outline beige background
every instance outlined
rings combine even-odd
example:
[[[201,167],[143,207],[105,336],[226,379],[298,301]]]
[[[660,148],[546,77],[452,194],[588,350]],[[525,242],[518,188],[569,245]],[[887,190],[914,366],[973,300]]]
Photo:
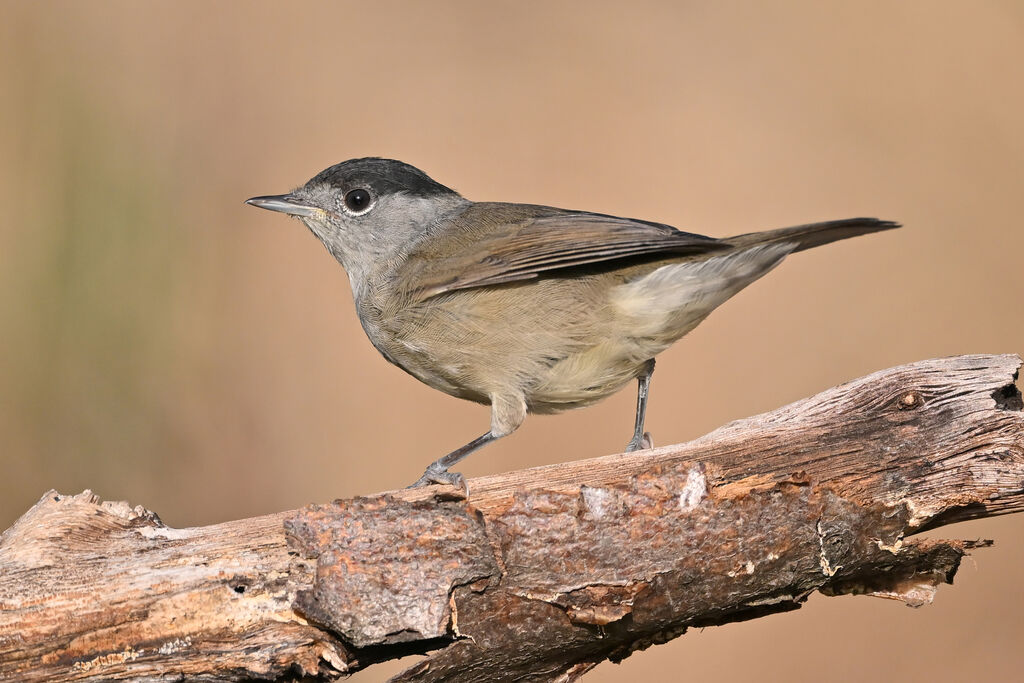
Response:
[[[333,162],[364,155],[400,157],[473,198],[545,203],[656,220],[716,236],[831,218],[870,214],[904,222],[906,229],[800,254],[729,303],[659,360],[648,424],[660,444],[693,438],[729,420],[765,411],[870,371],[918,359],[967,352],[1024,352],[1024,317],[1020,316],[1024,137],[1024,3],[1006,2],[586,3],[87,3],[3,2],[0,26],[0,529],[51,487],[145,504],[174,526],[205,524],[400,486],[416,479],[427,462],[485,430],[488,410],[431,391],[379,358],[358,327],[344,273],[299,223],[242,205],[248,196],[287,191]],[[932,606],[916,611],[880,599],[815,597],[799,612],[696,633],[595,671],[587,680],[851,680],[954,681],[1019,674],[1023,664],[1024,515],[961,525],[948,534],[996,538],[996,548],[978,552]],[[528,420],[520,432],[475,456],[462,469],[468,476],[618,451],[630,437],[632,389],[588,410]],[[377,681],[397,667],[381,667],[357,678]]]

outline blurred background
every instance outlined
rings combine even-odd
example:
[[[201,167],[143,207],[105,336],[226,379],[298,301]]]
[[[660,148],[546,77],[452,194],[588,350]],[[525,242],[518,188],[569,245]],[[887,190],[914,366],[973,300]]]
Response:
[[[473,199],[533,202],[643,218],[717,236],[861,214],[902,221],[906,228],[797,255],[725,306],[659,359],[647,423],[658,445],[692,439],[728,421],[768,410],[878,369],[925,358],[963,353],[1024,353],[1021,258],[1024,234],[1024,3],[974,2],[393,3],[3,2],[0,46],[0,528],[5,528],[50,488],[143,504],[174,526],[201,525],[407,485],[428,462],[486,430],[489,410],[430,390],[379,357],[358,326],[344,272],[299,222],[243,205],[249,196],[286,192],[334,162],[370,154],[403,159]],[[916,611],[882,599],[813,597],[799,612],[698,632],[594,671],[586,680],[820,680],[952,681],[1018,675],[1023,663],[1024,515],[960,525],[937,535],[996,538],[996,548],[978,552],[932,606]],[[558,416],[540,416],[459,467],[469,476],[618,452],[632,433],[633,387],[595,407]],[[362,672],[355,681],[377,681],[412,661]]]

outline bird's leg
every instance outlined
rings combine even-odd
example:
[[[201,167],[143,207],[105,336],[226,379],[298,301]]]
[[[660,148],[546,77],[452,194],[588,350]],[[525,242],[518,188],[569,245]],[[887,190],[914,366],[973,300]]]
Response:
[[[655,360],[650,358],[637,378],[638,384],[638,392],[634,434],[625,451],[629,452],[653,447],[653,442],[649,433],[644,432],[644,426],[650,381],[655,367]]]
[[[468,495],[468,487],[463,476],[456,472],[449,472],[448,468],[454,465],[476,450],[500,437],[489,431],[435,461],[428,466],[422,476],[408,488],[412,488],[434,484],[448,484],[464,490]]]
[[[526,415],[526,405],[523,396],[503,396],[491,395],[491,427],[490,431],[442,457],[429,465],[422,476],[408,488],[439,484],[448,484],[462,489],[468,497],[468,487],[464,477],[460,473],[447,471],[448,469],[475,451],[489,443],[511,433],[521,425]]]

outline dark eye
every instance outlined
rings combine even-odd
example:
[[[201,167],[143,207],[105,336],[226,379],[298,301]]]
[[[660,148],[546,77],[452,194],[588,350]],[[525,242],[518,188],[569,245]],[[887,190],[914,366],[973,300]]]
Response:
[[[371,202],[371,197],[368,191],[364,189],[356,189],[348,192],[344,198],[344,202],[347,208],[353,212],[361,212],[367,209]]]

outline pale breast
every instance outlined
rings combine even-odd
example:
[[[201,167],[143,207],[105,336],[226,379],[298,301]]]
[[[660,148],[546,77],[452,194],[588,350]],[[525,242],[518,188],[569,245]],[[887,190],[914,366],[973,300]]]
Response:
[[[779,263],[793,246],[770,244],[705,259],[635,266],[627,270],[566,277],[549,277],[520,283],[460,290],[398,306],[376,305],[370,296],[360,305],[360,315],[369,338],[386,358],[430,386],[455,396],[485,403],[492,394],[523,395],[532,412],[553,412],[591,404],[617,391],[636,377],[645,363],[688,332],[721,303]]]

